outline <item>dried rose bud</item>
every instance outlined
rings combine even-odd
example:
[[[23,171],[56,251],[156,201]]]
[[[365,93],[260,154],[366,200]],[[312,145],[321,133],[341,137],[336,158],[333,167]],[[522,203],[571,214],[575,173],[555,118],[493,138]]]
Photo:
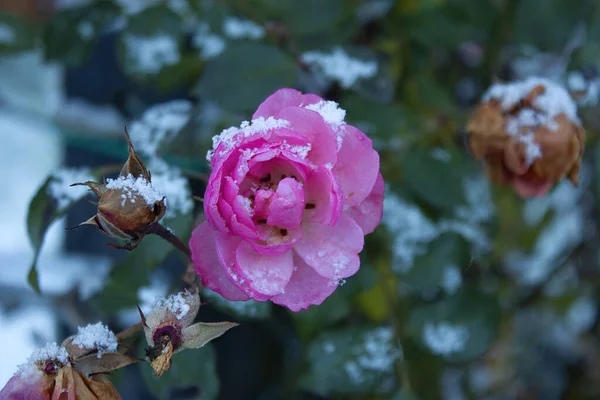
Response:
[[[95,225],[100,231],[113,238],[130,241],[125,245],[111,245],[111,246],[130,250],[136,247],[144,236],[149,234],[166,212],[166,198],[152,186],[150,174],[135,151],[128,134],[126,133],[129,151],[129,156],[117,179],[107,179],[105,184],[90,181],[86,182],[73,184],[72,186],[83,185],[88,186],[99,199],[97,214],[88,220],[79,225]]]
[[[585,132],[580,124],[575,104],[565,89],[553,82],[540,78],[530,78],[524,81],[506,84],[495,84],[484,94],[482,102],[477,108],[467,126],[471,150],[475,158],[482,158],[485,162],[486,170],[495,183],[512,185],[517,193],[524,198],[544,195],[559,181],[566,177],[577,186],[585,140]]]
[[[97,399],[120,400],[120,396],[111,383],[101,376],[82,373],[73,366],[72,358],[64,347],[59,347],[55,342],[35,351],[29,358],[26,363],[20,366],[17,372],[0,392],[0,399],[5,400],[30,399],[41,400],[79,399]]]
[[[186,348],[189,349],[200,348],[210,341],[220,336],[238,324],[231,322],[207,323],[200,322],[192,325],[200,307],[200,298],[197,290],[191,291],[185,290],[175,295],[171,295],[165,299],[159,299],[151,313],[146,317],[142,316],[145,334],[149,346],[146,350],[147,359],[151,364],[156,376],[160,376],[170,369],[172,355]]]

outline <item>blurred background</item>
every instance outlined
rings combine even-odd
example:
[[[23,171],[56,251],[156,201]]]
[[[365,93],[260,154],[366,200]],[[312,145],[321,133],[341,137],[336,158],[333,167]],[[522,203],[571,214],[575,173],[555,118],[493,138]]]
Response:
[[[171,372],[156,380],[147,364],[135,365],[115,373],[111,378],[124,399],[447,399],[600,399],[600,368],[598,214],[600,195],[599,145],[600,41],[600,3],[595,0],[107,0],[0,0],[0,246],[0,387],[37,346],[75,334],[77,326],[102,321],[117,332],[139,321],[136,304],[148,313],[155,299],[181,288],[186,262],[159,238],[149,237],[132,253],[106,248],[106,238],[92,228],[64,231],[94,215],[95,207],[82,199],[87,192],[67,187],[74,182],[115,176],[127,155],[123,134],[125,124],[171,208],[164,222],[186,241],[203,208],[191,195],[202,196],[208,165],[204,157],[216,133],[249,118],[259,103],[280,87],[294,87],[338,102],[347,112],[347,120],[369,135],[380,154],[386,189],[383,223],[367,239],[360,270],[321,305],[295,314],[269,303],[227,301],[206,289],[199,318],[204,321],[235,320],[242,324],[203,349],[177,354]],[[575,93],[588,138],[580,187],[562,182],[546,197],[523,201],[509,189],[491,186],[465,145],[464,125],[482,93],[492,82],[522,79],[531,76],[545,76]]]

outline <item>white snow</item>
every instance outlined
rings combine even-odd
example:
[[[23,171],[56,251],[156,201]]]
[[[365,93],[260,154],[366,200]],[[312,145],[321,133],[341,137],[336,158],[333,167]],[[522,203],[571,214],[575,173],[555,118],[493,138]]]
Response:
[[[37,363],[56,362],[66,365],[69,363],[69,356],[65,348],[58,346],[57,342],[53,342],[35,350],[28,359],[26,363],[19,366],[17,373],[23,376],[27,376],[33,372]]]
[[[322,116],[326,123],[330,125],[336,133],[337,137],[338,151],[341,147],[345,133],[344,125],[346,125],[345,121],[346,111],[338,106],[340,105],[333,101],[326,101],[324,100],[317,103],[304,106],[304,108],[317,112]]]
[[[208,151],[206,158],[210,162],[217,147],[222,144],[223,146],[220,153],[221,155],[232,149],[244,139],[257,135],[265,134],[270,131],[276,129],[289,126],[289,121],[268,117],[266,120],[264,117],[260,117],[249,122],[244,120],[239,127],[231,127],[222,131],[219,135],[215,135],[212,139],[213,145],[213,149]]]
[[[265,36],[265,29],[260,25],[250,20],[240,19],[229,15],[223,22],[223,30],[225,35],[233,39],[241,39],[245,38],[257,40]]]
[[[64,100],[61,105],[56,116],[57,122],[62,126],[66,126],[76,131],[81,131],[105,134],[118,134],[122,135],[123,129],[126,124],[125,118],[121,114],[116,108],[110,105],[97,105],[80,98],[70,98]]]
[[[192,209],[194,204],[192,199],[191,192],[188,181],[177,167],[171,166],[159,158],[152,158],[148,164],[148,169],[151,173],[152,177],[152,186],[162,195],[166,198],[168,205],[164,218],[169,219],[173,218],[178,215],[184,215],[189,213]]]
[[[153,187],[152,184],[141,176],[135,178],[130,174],[126,176],[120,176],[116,179],[107,178],[106,188],[110,190],[120,190],[122,193],[122,200],[121,205],[124,206],[126,202],[135,203],[136,199],[138,196],[142,198],[148,206],[152,206],[156,203],[162,201],[164,196]]]
[[[592,80],[586,80],[582,73],[578,71],[571,71],[567,77],[567,86],[571,91],[578,92],[583,92],[583,94],[577,93],[578,96],[577,101],[581,106],[593,106],[597,105],[600,99],[600,78],[590,79]]]
[[[189,6],[187,0],[119,0],[115,0],[123,9],[126,14],[132,15],[137,14],[150,7],[163,3],[172,10],[179,13],[190,12]]]
[[[338,81],[343,88],[350,88],[360,79],[370,78],[376,75],[378,71],[378,64],[374,61],[364,61],[350,57],[341,47],[335,47],[331,53],[326,53],[314,51],[303,53],[301,57],[303,62],[316,66],[321,73],[332,80]]]
[[[512,109],[535,88],[540,85],[546,90],[535,98],[532,105],[535,109],[523,109],[514,117],[510,117],[506,124],[506,133],[517,137],[517,141],[525,144],[527,165],[531,165],[536,159],[542,156],[541,148],[534,140],[533,133],[536,127],[542,126],[554,132],[558,127],[555,118],[561,114],[565,115],[572,123],[581,124],[577,114],[577,107],[567,90],[557,83],[545,78],[533,77],[524,80],[505,84],[500,83],[492,85],[483,96],[483,101],[488,101],[492,99],[497,99],[505,111]]]
[[[105,352],[117,352],[118,342],[115,334],[100,322],[93,324],[89,324],[85,327],[78,327],[78,332],[73,339],[73,344],[78,346],[83,349],[92,350],[97,350],[98,352],[97,358],[101,358]]]
[[[572,303],[565,316],[565,326],[574,333],[578,335],[591,329],[595,322],[598,311],[598,308],[594,299],[587,296],[581,296]]]
[[[16,40],[17,36],[13,28],[9,25],[4,23],[0,23],[0,44],[4,44],[7,45],[12,43]]]
[[[449,265],[444,268],[444,271],[442,277],[442,286],[447,294],[452,294],[456,293],[462,284],[462,278],[460,269],[455,265]]]
[[[164,67],[177,64],[180,60],[180,56],[178,44],[174,38],[164,34],[153,36],[139,36],[128,34],[124,36],[124,42],[127,56],[132,64],[132,69],[139,73],[147,75],[153,75],[159,73]]]
[[[220,36],[210,32],[210,26],[205,22],[197,24],[197,29],[193,36],[192,41],[193,46],[200,51],[200,55],[205,61],[216,57],[224,51],[226,44],[225,40]]]
[[[78,33],[82,39],[87,40],[89,40],[93,38],[95,33],[94,28],[94,27],[90,22],[86,21],[82,21],[77,25],[77,29]]]
[[[177,319],[180,320],[187,315],[190,310],[190,306],[189,302],[186,298],[191,296],[192,294],[186,290],[185,292],[180,292],[176,294],[169,295],[165,300],[165,298],[157,299],[154,307],[165,307],[170,310]]]
[[[155,105],[147,109],[140,118],[134,121],[128,129],[131,139],[136,151],[149,156],[155,156],[158,152],[162,144],[171,139],[187,124],[190,118],[192,110],[192,104],[186,100],[173,100],[168,102]]]
[[[465,326],[458,324],[452,324],[449,322],[439,322],[437,323],[429,322],[425,324],[423,331],[423,341],[433,353],[438,355],[447,356],[464,350],[470,335],[469,331]]]
[[[73,203],[86,196],[89,192],[89,188],[86,186],[77,186],[71,187],[70,185],[74,183],[80,183],[88,181],[94,181],[95,179],[91,174],[89,168],[60,168],[51,175],[51,179],[47,187],[47,193],[57,201],[57,206],[58,210],[63,210]]]
[[[391,327],[380,327],[367,333],[363,342],[351,349],[353,358],[344,364],[344,370],[354,383],[359,384],[364,381],[366,372],[376,373],[379,374],[392,371],[394,363],[402,354],[400,349],[393,345],[393,331]],[[325,342],[325,350],[331,350],[331,343]]]

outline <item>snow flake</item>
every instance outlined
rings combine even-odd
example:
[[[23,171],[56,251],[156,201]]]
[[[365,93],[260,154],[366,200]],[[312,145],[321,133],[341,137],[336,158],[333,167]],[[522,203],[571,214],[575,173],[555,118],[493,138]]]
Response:
[[[200,51],[200,56],[206,60],[214,58],[221,54],[224,50],[226,46],[225,40],[220,36],[210,32],[210,28],[206,21],[198,24],[196,31],[193,36],[192,41],[193,46]]]
[[[364,61],[350,57],[341,47],[336,47],[330,54],[316,51],[306,52],[302,55],[302,60],[306,63],[317,66],[324,75],[329,78],[339,82],[342,87],[347,89],[354,85],[357,80],[375,76],[378,71],[378,64],[374,61]]]
[[[71,187],[70,185],[74,183],[80,183],[95,180],[88,168],[61,168],[52,174],[47,187],[47,193],[57,201],[57,206],[58,210],[63,210],[72,203],[81,199],[88,193],[88,187],[84,186],[75,186]]]
[[[466,326],[456,324],[452,324],[448,322],[441,322],[435,323],[429,322],[425,324],[423,331],[423,341],[433,353],[444,356],[450,355],[453,353],[464,351],[465,347],[470,335],[470,333]]]
[[[18,366],[17,373],[22,376],[29,376],[37,369],[39,364],[44,364],[48,362],[53,362],[60,363],[63,365],[68,365],[69,361],[69,356],[65,348],[58,346],[56,342],[52,342],[45,345],[44,347],[36,349],[30,356],[24,364]]]
[[[336,133],[337,137],[338,150],[340,149],[342,144],[345,133],[345,121],[346,111],[338,106],[340,105],[333,101],[328,101],[322,100],[317,103],[304,106],[304,108],[317,112],[321,115],[325,122],[329,124]]]
[[[229,37],[233,39],[239,39],[246,38],[255,40],[264,37],[265,33],[265,29],[260,25],[250,20],[246,20],[237,18],[232,16],[229,16],[224,20],[223,25],[223,30],[225,34]]]
[[[444,271],[442,277],[442,286],[447,294],[455,294],[462,284],[462,278],[460,270],[456,265],[449,265],[444,268]]]
[[[110,190],[118,190],[122,191],[122,200],[121,205],[124,206],[127,201],[135,204],[136,198],[138,196],[142,197],[145,202],[148,206],[153,206],[155,203],[163,200],[164,196],[153,187],[151,183],[141,176],[135,178],[130,174],[126,176],[120,176],[116,179],[112,179],[108,178],[107,181],[106,188]]]
[[[366,333],[363,341],[352,349],[352,353],[355,357],[344,364],[344,369],[351,380],[359,384],[364,381],[364,377],[366,372],[381,374],[390,371],[393,367],[395,361],[401,357],[402,353],[397,347],[393,345],[393,332],[392,327],[380,327],[372,331]],[[324,351],[332,350],[332,343],[324,342]],[[334,345],[333,351],[336,349]]]
[[[190,292],[187,291],[169,295],[166,299],[162,298],[157,299],[155,307],[166,307],[179,320],[183,319],[187,315],[191,308],[190,305],[190,300],[186,299],[192,295]]]
[[[105,352],[117,352],[118,342],[115,334],[107,327],[100,322],[94,324],[89,324],[85,327],[78,327],[78,332],[73,339],[72,343],[83,349],[94,350],[98,351],[97,357],[100,359]]]
[[[161,159],[152,158],[147,167],[152,174],[152,186],[162,195],[163,195],[168,203],[168,207],[164,216],[165,219],[170,219],[178,215],[187,215],[193,208],[193,201],[191,195],[191,191],[188,180],[182,174],[179,168],[169,165]]]
[[[172,37],[164,34],[152,36],[139,36],[131,34],[124,35],[124,43],[128,57],[133,61],[135,70],[140,73],[147,75],[153,75],[159,73],[164,67],[177,64],[180,60],[180,54],[177,41]]]
[[[265,134],[269,131],[280,128],[289,126],[289,121],[280,119],[260,117],[251,121],[243,121],[239,128],[235,127],[231,127],[222,131],[219,135],[215,135],[212,139],[213,143],[213,150],[209,150],[206,157],[209,162],[211,161],[215,150],[219,147],[221,147],[220,153],[221,155],[234,148],[243,138],[247,138],[256,135]]]

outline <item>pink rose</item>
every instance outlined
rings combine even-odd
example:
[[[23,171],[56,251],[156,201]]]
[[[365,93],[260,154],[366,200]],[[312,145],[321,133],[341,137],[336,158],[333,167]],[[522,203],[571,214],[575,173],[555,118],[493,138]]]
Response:
[[[305,95],[293,89],[281,89],[269,97],[256,111],[251,122],[243,122],[240,128],[229,128],[213,139],[215,150],[208,153],[212,169],[204,200],[205,221],[194,230],[190,243],[194,264],[203,284],[229,300],[242,301],[250,298],[260,301],[270,300],[295,312],[320,303],[335,291],[341,280],[356,273],[360,265],[359,254],[363,248],[364,236],[375,229],[382,217],[384,182],[379,170],[379,157],[368,137],[355,127],[344,123],[345,112],[335,103],[310,94]]]

